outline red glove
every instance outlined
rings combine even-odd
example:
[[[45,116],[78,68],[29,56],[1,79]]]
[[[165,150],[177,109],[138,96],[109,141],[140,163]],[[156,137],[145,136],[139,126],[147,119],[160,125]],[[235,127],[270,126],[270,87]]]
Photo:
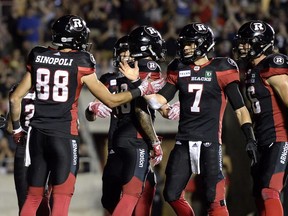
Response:
[[[150,76],[150,73],[149,73],[138,87],[139,88],[141,92],[141,96],[143,96],[156,93],[162,88],[165,84],[166,83],[164,78],[161,78],[151,82],[148,80]]]
[[[151,161],[153,166],[155,166],[159,164],[162,160],[163,156],[163,152],[161,146],[161,141],[158,141],[152,144],[153,150],[153,154],[152,152],[151,158],[152,160]]]
[[[99,101],[95,101],[97,102],[90,102],[89,105],[89,111],[93,112],[96,116],[102,118],[106,118],[110,116],[112,111],[111,109],[101,102]]]
[[[179,120],[180,114],[180,102],[178,101],[176,102],[170,106],[170,109],[168,113],[168,119],[173,120]]]
[[[23,127],[21,127],[15,130],[13,130],[13,136],[12,134],[13,139],[16,144],[24,144],[23,141],[24,139],[25,141],[25,137],[27,133],[21,128]]]

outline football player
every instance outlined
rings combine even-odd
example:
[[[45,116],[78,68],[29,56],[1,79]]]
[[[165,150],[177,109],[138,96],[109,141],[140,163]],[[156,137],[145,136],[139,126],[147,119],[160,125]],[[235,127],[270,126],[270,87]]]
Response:
[[[142,95],[149,93],[151,86],[150,82],[144,81],[138,88],[117,94],[111,94],[107,89],[97,78],[95,72],[95,60],[92,54],[86,51],[89,45],[88,40],[90,31],[85,22],[81,17],[73,15],[64,15],[55,21],[52,27],[52,43],[58,48],[36,46],[31,51],[28,57],[27,67],[27,71],[18,86],[9,98],[14,140],[18,143],[20,143],[24,135],[20,122],[21,104],[22,99],[33,86],[36,96],[34,101],[35,109],[34,115],[30,122],[30,126],[27,137],[30,157],[26,153],[26,166],[29,166],[27,175],[28,181],[28,193],[23,207],[20,214],[22,216],[35,215],[45,191],[46,180],[49,174],[49,181],[52,186],[52,196],[53,202],[52,215],[59,215],[64,216],[68,215],[68,211],[71,199],[74,192],[74,187],[79,164],[79,154],[78,117],[78,99],[83,85],[85,84],[93,95],[110,107],[116,107]]]
[[[192,23],[183,27],[177,40],[178,50],[179,57],[175,58],[168,66],[167,71],[167,82],[163,88],[157,94],[148,96],[147,100],[152,108],[157,109],[172,100],[177,91],[179,91],[180,111],[178,131],[174,148],[170,154],[166,170],[166,179],[164,189],[164,197],[178,215],[193,216],[194,212],[192,208],[184,198],[184,189],[192,174],[199,174],[203,181],[207,209],[209,215],[218,216],[229,215],[225,199],[225,178],[222,171],[222,158],[221,139],[222,121],[228,98],[238,118],[240,124],[247,138],[247,145],[252,156],[256,148],[254,134],[251,125],[251,120],[247,109],[244,104],[243,99],[238,87],[239,79],[238,67],[232,59],[224,57],[208,59],[208,53],[213,49],[214,43],[214,35],[210,27],[202,23]],[[127,64],[123,66],[123,71],[130,69]],[[168,112],[163,114],[168,117]]]
[[[246,93],[251,105],[250,107],[253,114],[253,120],[258,150],[260,157],[258,163],[250,167],[254,185],[253,190],[259,215],[279,216],[283,215],[283,208],[279,196],[286,178],[285,169],[287,169],[288,136],[287,119],[288,95],[288,57],[284,54],[273,52],[274,47],[275,33],[273,27],[264,21],[258,20],[253,20],[243,24],[239,29],[236,36],[236,44],[235,49],[241,60],[246,61],[249,65],[249,70],[247,70],[245,75]]]
[[[149,167],[149,149],[153,149],[152,158],[153,165],[158,164],[162,158],[161,142],[158,138],[153,127],[153,122],[155,117],[154,110],[151,114],[144,99],[139,100],[135,99],[129,103],[113,109],[111,118],[109,134],[109,142],[110,149],[107,163],[104,169],[103,178],[103,193],[102,202],[104,207],[113,215],[132,215],[133,211],[135,215],[150,214],[153,199],[155,191],[155,186],[154,175],[152,171]],[[163,58],[165,53],[164,46],[164,42],[158,31],[151,27],[145,26],[141,26],[132,31],[129,36],[125,36],[121,38],[116,42],[113,55],[114,61],[114,66],[118,68],[121,61],[133,64],[132,59],[137,60],[137,64],[140,69],[140,78],[144,79],[149,73],[152,80],[160,78],[160,66],[155,62]],[[103,83],[107,83],[111,92],[124,91],[130,88],[129,80],[121,74],[118,70],[116,73],[110,73],[103,75],[100,79]],[[98,105],[100,102],[95,102],[89,109],[103,116],[103,105]],[[138,78],[139,74],[137,73],[134,78]],[[121,190],[122,196],[119,202]],[[88,112],[89,108],[85,111]]]
[[[25,135],[21,141],[22,142],[17,142],[14,158],[14,180],[17,198],[18,200],[19,214],[24,204],[26,197],[28,187],[27,178],[27,168],[24,163],[25,159],[26,143],[26,135]],[[24,97],[21,104],[21,108],[20,123],[23,130],[26,134],[29,127],[30,121],[34,114],[34,106],[35,92],[32,88]],[[46,187],[45,194],[37,211],[37,216],[49,216],[51,213],[49,202],[50,193],[49,188],[47,183]],[[8,122],[6,130],[9,134],[13,133],[12,123],[9,113],[8,116]],[[11,89],[10,94],[14,91],[17,85],[16,85]]]

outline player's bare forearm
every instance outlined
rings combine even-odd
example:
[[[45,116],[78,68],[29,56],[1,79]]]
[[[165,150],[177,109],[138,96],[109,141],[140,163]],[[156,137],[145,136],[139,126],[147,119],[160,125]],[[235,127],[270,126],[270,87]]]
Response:
[[[153,123],[153,122],[150,115],[149,110],[145,111],[140,108],[141,107],[136,107],[135,109],[136,115],[140,124],[141,127],[143,131],[150,141],[153,143],[159,140],[158,139]]]
[[[19,121],[20,117],[21,109],[21,100],[17,97],[16,97],[12,94],[9,99],[10,109],[9,114],[10,112],[12,122],[15,121]]]
[[[236,110],[235,111],[236,115],[238,119],[238,121],[240,125],[240,126],[246,123],[251,123],[251,119],[250,114],[247,108],[245,107],[247,106],[244,106]]]
[[[12,122],[10,113],[8,113],[7,116],[7,122],[6,131],[10,134],[14,133],[13,132]]]
[[[31,76],[30,72],[26,72],[26,73],[17,87],[13,93],[9,96],[9,100],[10,108],[9,112],[11,116],[12,123],[20,120],[21,106],[21,102],[24,96],[28,93],[29,89],[31,89],[32,85],[31,80]]]
[[[165,118],[168,119],[168,113],[170,109],[170,107],[168,103],[164,105],[159,109],[158,108],[158,112]]]
[[[130,91],[122,92],[117,94],[113,94],[108,90],[104,84],[100,82],[94,74],[90,75],[89,75],[82,77],[82,82],[84,82],[87,86],[90,92],[98,99],[103,103],[110,108],[113,108],[126,103],[130,101],[134,98],[138,97],[142,94],[141,93],[140,89],[134,89]]]

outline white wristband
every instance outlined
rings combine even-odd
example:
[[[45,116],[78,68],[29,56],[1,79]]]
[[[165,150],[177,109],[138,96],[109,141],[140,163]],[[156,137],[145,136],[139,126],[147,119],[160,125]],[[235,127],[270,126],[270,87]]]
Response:
[[[21,126],[17,129],[13,130],[13,134],[19,133],[19,132],[23,131],[22,127]]]

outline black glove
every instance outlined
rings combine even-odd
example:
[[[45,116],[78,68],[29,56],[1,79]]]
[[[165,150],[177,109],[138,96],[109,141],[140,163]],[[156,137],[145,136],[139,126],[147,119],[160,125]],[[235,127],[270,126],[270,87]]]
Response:
[[[246,151],[248,155],[252,162],[251,166],[252,164],[252,166],[256,164],[258,162],[259,154],[257,149],[257,145],[255,140],[251,140],[247,142],[246,147]]]
[[[247,143],[246,144],[246,152],[247,152],[249,157],[252,161],[252,166],[256,164],[258,162],[259,154],[257,148],[257,143],[254,134],[253,128],[251,123],[246,123],[242,125],[241,128],[246,138]]]

